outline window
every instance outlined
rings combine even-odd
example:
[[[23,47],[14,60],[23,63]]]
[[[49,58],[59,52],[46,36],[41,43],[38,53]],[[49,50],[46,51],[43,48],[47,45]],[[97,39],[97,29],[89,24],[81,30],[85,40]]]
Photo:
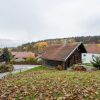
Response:
[[[92,55],[92,57],[95,57],[95,55]]]
[[[87,54],[82,55],[85,57],[86,55]]]
[[[95,55],[92,55],[92,59],[96,58],[95,57]]]

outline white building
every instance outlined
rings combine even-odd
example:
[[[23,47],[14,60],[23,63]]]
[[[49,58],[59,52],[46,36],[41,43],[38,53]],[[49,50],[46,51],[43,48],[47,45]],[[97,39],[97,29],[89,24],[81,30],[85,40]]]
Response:
[[[98,57],[100,57],[100,54],[87,53],[82,53],[82,63],[91,63],[92,60],[93,62],[93,58]]]

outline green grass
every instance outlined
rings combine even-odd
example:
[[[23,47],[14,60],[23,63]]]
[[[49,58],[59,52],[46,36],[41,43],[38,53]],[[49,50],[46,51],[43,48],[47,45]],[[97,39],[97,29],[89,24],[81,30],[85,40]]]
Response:
[[[90,63],[87,63],[83,64],[87,70],[92,70],[90,69],[94,68],[92,64]]]
[[[40,66],[33,68],[26,71],[24,72],[36,71],[47,70],[48,68],[44,66]]]
[[[94,66],[90,63],[87,63],[83,65],[90,67],[92,67]]]
[[[33,71],[39,71],[44,70],[48,70],[48,68],[44,66],[37,66],[39,67],[35,67],[25,71],[19,72],[12,74],[14,73],[7,74],[10,75],[10,74],[13,75],[11,74],[16,75],[21,73],[25,73]]]
[[[64,71],[50,70],[43,66],[38,66],[40,67],[37,67],[27,71],[28,72],[23,72],[15,75],[11,75],[2,80],[0,80],[0,100],[4,100],[5,96],[7,98],[19,100],[32,100],[36,99],[49,100],[53,98],[53,99],[58,100],[62,100],[58,98],[66,98],[66,100],[99,100],[100,98],[100,71],[86,72],[68,71]]]

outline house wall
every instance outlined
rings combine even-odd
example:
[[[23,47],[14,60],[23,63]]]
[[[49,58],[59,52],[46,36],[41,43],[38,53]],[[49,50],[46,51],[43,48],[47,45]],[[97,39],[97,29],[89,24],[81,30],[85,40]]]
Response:
[[[75,64],[81,63],[82,62],[81,59],[81,52],[79,48],[66,60],[65,65],[65,69],[66,69],[71,66]]]
[[[93,62],[93,57],[100,57],[100,54],[96,54],[88,53],[82,53],[82,63],[91,63],[92,60]]]
[[[63,62],[59,61],[56,61],[43,59],[43,65],[50,67],[55,67],[59,65],[62,65],[63,67]]]

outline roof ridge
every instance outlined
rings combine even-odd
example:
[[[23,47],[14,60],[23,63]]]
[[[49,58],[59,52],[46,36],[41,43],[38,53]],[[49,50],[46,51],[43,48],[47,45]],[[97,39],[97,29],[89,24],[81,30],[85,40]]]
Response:
[[[65,60],[67,60],[74,51],[83,43],[81,42],[77,43],[77,45],[75,47],[66,58]]]

